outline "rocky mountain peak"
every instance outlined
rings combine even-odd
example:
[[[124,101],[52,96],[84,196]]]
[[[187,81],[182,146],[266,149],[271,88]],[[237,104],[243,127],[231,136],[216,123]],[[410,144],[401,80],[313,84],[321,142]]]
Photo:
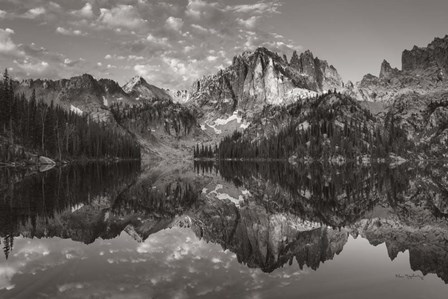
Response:
[[[138,100],[145,99],[147,100],[160,99],[172,100],[172,97],[163,89],[157,87],[148,83],[143,77],[139,76],[135,76],[128,82],[123,86],[123,90],[128,94],[134,97]]]
[[[247,51],[234,57],[232,65],[214,75],[204,77],[194,83],[191,89],[191,99],[202,108],[218,111],[222,113],[231,113],[237,109],[254,111],[266,104],[281,104],[293,102],[301,98],[308,97],[328,89],[339,88],[343,86],[342,80],[334,67],[329,66],[327,62],[314,57],[309,49],[299,55],[295,51],[289,63],[285,57],[261,46],[252,52]]]
[[[123,86],[123,90],[128,93],[132,92],[132,91],[136,86],[143,85],[148,85],[147,81],[142,77],[140,76],[136,76],[132,78]]]
[[[380,79],[385,78],[387,78],[397,74],[400,72],[397,68],[392,68],[389,62],[385,60],[384,59],[381,65],[379,77]]]
[[[432,68],[441,69],[448,73],[448,34],[443,38],[436,38],[426,47],[420,47],[414,46],[411,50],[407,50],[403,51],[402,58],[402,67],[403,71],[411,71],[426,70]]]
[[[321,60],[313,55],[313,54],[310,50],[306,50],[298,56],[297,52],[295,50],[289,64],[289,66],[293,68],[302,74],[308,77],[312,82],[316,91],[324,91],[328,89],[335,88],[339,88],[343,87],[343,83],[342,79],[335,68],[331,65],[329,65],[327,61]]]

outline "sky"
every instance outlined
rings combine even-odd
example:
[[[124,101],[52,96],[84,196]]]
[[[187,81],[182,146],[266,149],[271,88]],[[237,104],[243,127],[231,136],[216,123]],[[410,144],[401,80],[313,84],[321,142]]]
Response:
[[[39,78],[60,79],[87,73],[99,78],[110,78],[123,84],[136,75],[142,76],[151,84],[170,89],[188,89],[194,81],[205,75],[211,75],[230,65],[234,56],[263,46],[290,57],[294,49],[300,52],[309,49],[317,56],[335,66],[344,80],[359,81],[367,73],[378,75],[381,63],[385,58],[394,67],[401,68],[401,52],[416,45],[425,46],[436,37],[442,37],[448,34],[448,1],[442,0],[231,0],[224,1],[206,0],[72,0],[0,0],[0,69],[8,68],[13,78]]]

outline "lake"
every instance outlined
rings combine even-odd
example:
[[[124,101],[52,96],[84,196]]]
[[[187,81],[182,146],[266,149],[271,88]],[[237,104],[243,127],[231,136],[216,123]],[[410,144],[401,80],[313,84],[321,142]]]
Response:
[[[9,169],[0,169],[0,234],[3,253],[0,257],[0,298],[382,298],[447,298],[448,288],[448,164],[407,164],[391,167],[384,165],[293,165],[279,162],[222,162],[205,161],[178,168],[166,164],[142,169],[139,163],[91,164],[52,169],[41,174]]]

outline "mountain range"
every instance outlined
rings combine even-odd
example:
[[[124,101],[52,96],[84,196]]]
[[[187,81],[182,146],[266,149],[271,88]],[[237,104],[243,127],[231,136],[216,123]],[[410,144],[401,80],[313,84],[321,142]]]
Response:
[[[150,152],[162,157],[164,152],[181,152],[185,149],[189,150],[197,143],[215,144],[235,131],[248,132],[246,138],[252,139],[260,136],[260,129],[272,127],[276,129],[261,133],[267,138],[272,134],[276,134],[291,118],[291,113],[282,111],[281,107],[311,103],[320,96],[330,91],[336,95],[323,101],[341,101],[341,95],[353,99],[352,104],[373,115],[375,119],[368,121],[389,130],[391,126],[404,130],[407,140],[439,155],[447,137],[446,125],[448,100],[448,35],[443,38],[437,38],[425,47],[417,47],[403,52],[401,70],[394,68],[386,61],[381,64],[378,76],[366,74],[359,83],[344,82],[335,67],[326,61],[316,57],[308,50],[300,54],[295,51],[290,59],[265,48],[261,48],[235,56],[231,65],[214,74],[198,79],[189,90],[173,91],[154,86],[141,77],[135,77],[123,86],[110,79],[96,79],[88,74],[61,80],[29,79],[14,83],[15,93],[30,97],[34,89],[38,99],[53,103],[78,114],[89,115],[92,119],[122,127],[135,137]],[[153,110],[154,121],[149,122],[143,118],[142,110]],[[177,122],[181,112],[183,119],[195,119],[188,122],[188,130],[182,127],[185,121]],[[340,114],[337,123],[350,122],[350,116]],[[114,111],[128,111],[118,118],[111,107],[121,107]],[[166,129],[159,134],[147,134],[156,131],[161,127]],[[292,118],[307,118],[301,112]],[[140,113],[134,113],[137,108]],[[168,113],[174,113],[171,118]]]

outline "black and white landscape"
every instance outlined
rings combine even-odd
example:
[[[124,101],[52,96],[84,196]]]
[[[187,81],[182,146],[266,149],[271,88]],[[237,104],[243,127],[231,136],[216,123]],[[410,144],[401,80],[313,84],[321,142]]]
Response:
[[[0,0],[0,65],[4,70],[0,86],[0,239],[4,254],[0,258],[0,298],[445,298],[448,291],[448,3],[441,1],[393,0],[388,3],[368,1],[231,0],[225,3],[206,0],[157,1],[143,0],[24,1]]]

